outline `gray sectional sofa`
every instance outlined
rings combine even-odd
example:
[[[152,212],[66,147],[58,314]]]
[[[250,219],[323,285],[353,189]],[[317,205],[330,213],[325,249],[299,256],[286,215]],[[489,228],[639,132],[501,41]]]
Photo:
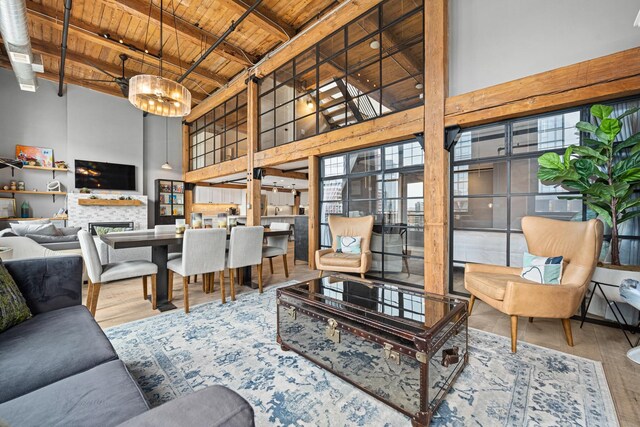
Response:
[[[77,255],[7,261],[5,264],[27,301],[34,317],[0,334],[0,425],[19,426],[40,426],[47,425],[70,426],[167,426],[172,425],[205,426],[254,426],[253,410],[247,402],[233,391],[220,386],[210,387],[150,410],[142,392],[87,309],[81,304],[82,290],[82,259]]]

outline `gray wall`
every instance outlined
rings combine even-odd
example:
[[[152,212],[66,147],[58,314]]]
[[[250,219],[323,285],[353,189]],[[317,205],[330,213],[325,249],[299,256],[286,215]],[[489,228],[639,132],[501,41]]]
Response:
[[[623,50],[640,46],[640,29],[632,26],[640,6],[639,0],[450,0],[449,49],[450,95],[456,95]]]
[[[159,168],[165,162],[165,119],[150,115],[146,118],[126,100],[69,84],[64,97],[57,97],[57,84],[39,78],[40,87],[36,93],[20,91],[12,71],[0,69],[0,157],[15,158],[15,144],[39,146],[53,148],[55,160],[64,160],[73,168],[75,159],[102,161],[136,165],[137,193],[147,194],[150,200],[149,223],[153,224],[154,179],[159,178],[181,179],[182,142],[181,119],[169,119],[169,160],[175,170],[165,171]],[[46,190],[46,184],[54,178],[50,172],[28,170],[16,171],[15,178],[11,178],[11,171],[7,168],[0,170],[0,188],[12,179],[25,181],[27,189]],[[31,216],[51,217],[59,208],[65,207],[65,197],[57,197],[54,204],[51,197],[16,195],[18,211],[23,200],[27,200],[32,208]],[[57,173],[55,178],[61,181],[64,191],[74,191],[74,174],[70,172],[66,174]]]
[[[143,119],[144,129],[144,184],[143,188],[144,194],[149,195],[149,222],[150,226],[154,225],[155,220],[154,216],[155,196],[155,179],[169,179],[182,180],[182,127],[180,118],[167,118],[149,115]],[[165,162],[166,131],[166,121],[168,121],[168,158],[173,170],[165,170],[160,168]]]

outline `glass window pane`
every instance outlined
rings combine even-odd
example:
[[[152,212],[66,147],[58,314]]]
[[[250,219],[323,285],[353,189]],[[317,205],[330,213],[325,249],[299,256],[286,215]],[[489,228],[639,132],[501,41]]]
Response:
[[[215,111],[215,117],[217,121],[219,119],[225,115],[225,107],[224,103],[215,108],[214,113]]]
[[[507,201],[506,197],[478,197],[468,198],[454,197],[453,203],[454,217],[454,228],[459,229],[465,228],[486,229],[500,229],[502,230],[507,228]]]
[[[523,256],[525,251],[527,251],[527,245],[526,240],[523,234],[519,233],[511,233],[510,238],[510,266],[518,267],[522,267],[523,263]]]
[[[286,125],[279,127],[275,129],[275,142],[276,146],[277,146],[289,143],[293,141],[293,134],[294,136],[293,128],[293,124],[286,124]]]
[[[228,113],[237,109],[237,97],[233,96],[235,97],[233,97],[226,101],[225,106],[227,114]]]
[[[320,230],[320,239],[321,247],[325,248],[330,247],[332,246],[331,235],[328,225],[321,225]]]
[[[351,167],[350,173],[355,173],[375,171],[380,170],[381,166],[381,149],[379,148],[369,150],[350,154],[349,155],[349,159]]]
[[[566,148],[570,145],[580,145],[579,133],[575,127],[576,123],[580,120],[580,111],[574,111],[568,113],[529,119],[513,122],[513,129],[512,148],[513,154],[560,149]]]
[[[511,193],[554,193],[567,192],[561,186],[547,185],[542,184],[537,177],[538,168],[539,168],[537,157],[533,157],[535,158],[514,160],[511,161]]]
[[[407,14],[417,8],[422,6],[423,1],[409,0],[388,0],[382,4],[382,20],[383,26],[388,25],[401,18],[405,14]]]
[[[349,73],[347,80],[348,84],[356,89],[358,92],[351,92],[353,96],[362,93],[368,93],[380,87],[380,62],[375,62]]]
[[[306,117],[296,120],[295,124],[296,136],[296,140],[300,140],[305,138],[316,134],[316,116],[317,115],[313,114]]]
[[[330,180],[323,180],[321,184],[321,192],[320,196],[322,201],[338,201],[347,199],[346,188],[346,183],[344,179],[332,179]]]
[[[212,138],[205,141],[205,152],[208,153],[214,150],[214,142],[213,138]]]
[[[247,104],[247,95],[246,91],[241,91],[237,96],[238,101],[238,106],[241,107]]]
[[[462,133],[454,148],[454,161],[458,161],[476,159],[489,157],[506,156],[506,130],[504,125],[497,126],[491,126],[470,130]]]
[[[214,159],[213,152],[209,153],[208,152],[205,156],[205,165],[208,166],[213,164],[214,163]]]
[[[380,49],[378,41],[379,37],[371,37],[373,38],[368,38],[349,48],[347,56],[348,57],[347,68],[347,72],[350,74],[373,64],[377,64],[378,69],[380,66]]]
[[[371,201],[350,201],[348,209],[349,209],[348,214],[349,217],[360,217],[370,215],[374,215],[374,222],[379,222],[381,218],[381,200],[373,200]]]
[[[293,100],[294,98],[294,94],[293,81],[290,81],[277,88],[275,92],[276,100],[276,107],[280,106],[284,104]]]
[[[320,59],[321,61],[335,54],[344,49],[344,29],[337,32],[320,43],[318,47]]]
[[[454,230],[453,235],[454,246],[453,249],[453,259],[456,261],[481,263],[502,265],[506,265],[506,233],[459,230]]]
[[[295,70],[298,75],[302,72],[308,69],[316,64],[316,50],[315,46],[314,46],[296,57],[295,60],[295,66],[296,70]]]
[[[321,214],[320,221],[325,223],[329,221],[328,220],[329,215],[343,215],[344,211],[344,206],[343,202],[326,202],[321,204]]]
[[[454,196],[477,195],[505,194],[507,189],[507,164],[505,161],[467,165],[454,166],[454,172],[451,186]]]
[[[276,126],[275,125],[274,120],[275,116],[275,112],[272,110],[267,113],[260,116],[260,129],[261,131],[265,131],[271,129]]]
[[[521,221],[524,216],[541,216],[561,220],[571,220],[582,221],[582,204],[581,200],[563,200],[554,195],[539,195],[537,196],[512,196],[511,201],[511,228],[515,230],[521,230]]]
[[[318,74],[319,84],[321,87],[333,83],[335,79],[340,79],[344,78],[345,74],[345,70],[335,65],[334,61],[329,61],[331,62],[326,62],[320,65],[318,69]],[[344,55],[339,56],[344,58]]]
[[[272,92],[265,95],[261,96],[259,101],[260,107],[260,113],[265,113],[271,110],[275,107],[275,92]]]
[[[378,15],[378,8],[375,8],[351,24],[347,27],[348,37],[348,44],[350,45],[363,38],[378,31],[379,16]]]
[[[419,97],[422,93],[422,89],[418,85],[418,80],[411,78],[407,78],[388,86],[382,88],[382,97],[381,101],[382,107],[382,114],[386,114],[392,112],[414,107],[423,104],[423,99]]]
[[[259,91],[260,95],[261,95],[270,90],[273,89],[274,85],[274,73],[271,73],[259,80]]]
[[[264,132],[260,134],[260,150],[263,150],[274,147],[274,140],[275,136],[274,134],[274,130],[269,130],[271,131]]]
[[[298,75],[296,81],[297,85],[298,93],[308,92],[317,88],[316,73],[317,68],[313,68],[309,70]]]
[[[294,111],[294,102],[289,102],[289,103],[277,108],[275,113],[276,119],[276,126],[279,126],[289,122],[293,121],[294,117],[293,115]]]
[[[277,86],[293,78],[294,74],[293,73],[293,61],[290,61],[275,71],[275,85]]]
[[[349,178],[349,200],[373,199],[381,198],[381,182],[382,178],[381,175],[366,175],[368,176]]]
[[[322,159],[322,167],[323,177],[328,177],[345,174],[345,155],[340,156],[332,157]]]
[[[423,198],[423,171],[415,171],[413,172],[389,173],[385,174],[385,180],[384,184],[385,198]]]
[[[238,148],[238,156],[242,156],[247,154],[247,140],[245,139],[241,139],[243,140],[238,141],[237,150]]]

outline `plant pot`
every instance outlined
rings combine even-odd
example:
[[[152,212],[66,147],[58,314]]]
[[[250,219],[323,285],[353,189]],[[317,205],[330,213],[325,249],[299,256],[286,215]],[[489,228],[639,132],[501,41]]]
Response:
[[[602,289],[609,301],[621,302],[625,302],[620,296],[619,291],[619,287],[623,280],[630,279],[640,281],[640,266],[616,266],[609,264],[602,264],[597,266],[592,277],[592,281],[608,284],[613,286],[602,286]],[[590,291],[593,291],[593,283],[590,286]]]

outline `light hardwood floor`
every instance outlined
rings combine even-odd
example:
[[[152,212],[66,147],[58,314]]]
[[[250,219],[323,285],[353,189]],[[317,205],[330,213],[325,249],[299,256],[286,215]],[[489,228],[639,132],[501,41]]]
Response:
[[[621,426],[640,426],[640,366],[629,361],[625,355],[629,345],[619,329],[585,323],[583,328],[579,329],[579,322],[572,321],[572,325],[575,347],[570,347],[566,344],[560,320],[534,319],[534,323],[529,323],[524,317],[519,320],[518,340],[523,341],[602,362],[617,411]],[[151,309],[150,303],[142,298],[142,283],[141,279],[123,281],[102,286],[95,319],[105,328],[156,315],[159,313]],[[509,317],[498,312],[480,301],[477,300],[468,326],[507,337],[511,336]],[[317,277],[317,272],[310,270],[307,265],[301,262],[294,264],[292,247],[289,252],[288,263],[290,272],[289,279],[285,279],[282,260],[274,257],[274,275],[270,274],[267,261],[264,265],[264,288],[289,280],[305,280]],[[190,306],[220,299],[219,279],[216,275],[215,292],[211,294],[203,294],[200,275],[196,284],[191,284],[189,288]],[[174,279],[174,303],[179,310],[183,310],[182,278],[176,275]],[[238,300],[242,298],[243,293],[255,291],[242,286],[236,286]],[[229,293],[228,277],[226,283],[228,297]]]

